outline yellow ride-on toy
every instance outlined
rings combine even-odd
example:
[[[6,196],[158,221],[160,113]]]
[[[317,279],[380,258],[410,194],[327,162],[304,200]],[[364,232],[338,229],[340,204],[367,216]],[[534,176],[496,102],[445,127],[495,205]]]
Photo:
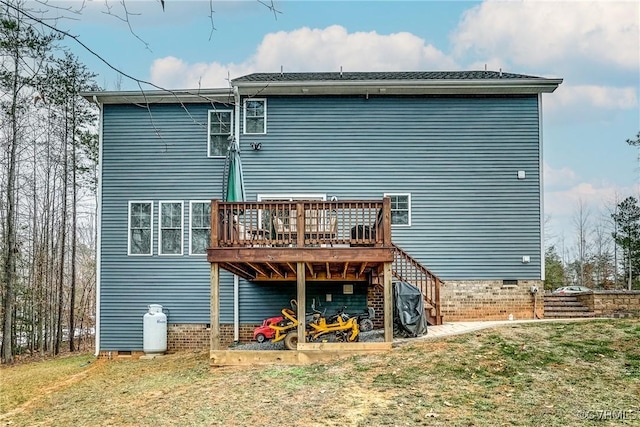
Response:
[[[344,312],[344,308],[335,314],[327,318],[324,313],[315,309],[315,300],[312,305],[313,313],[306,316],[305,334],[309,342],[321,340],[344,342],[353,342],[359,340],[359,329],[356,317],[351,317]],[[291,309],[285,308],[281,311],[284,319],[276,324],[269,325],[275,330],[275,335],[272,341],[276,342],[284,340],[285,349],[292,350],[297,348],[298,338],[298,334],[297,329],[299,322],[297,318],[297,300],[291,300]]]

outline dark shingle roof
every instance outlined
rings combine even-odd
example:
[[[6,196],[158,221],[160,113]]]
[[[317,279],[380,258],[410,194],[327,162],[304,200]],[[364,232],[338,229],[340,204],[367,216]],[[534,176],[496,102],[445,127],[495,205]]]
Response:
[[[317,72],[293,73],[254,73],[237,78],[233,80],[234,83],[251,82],[268,82],[323,81],[370,81],[427,80],[478,80],[501,79],[538,79],[541,77],[493,71],[419,71],[417,72]]]

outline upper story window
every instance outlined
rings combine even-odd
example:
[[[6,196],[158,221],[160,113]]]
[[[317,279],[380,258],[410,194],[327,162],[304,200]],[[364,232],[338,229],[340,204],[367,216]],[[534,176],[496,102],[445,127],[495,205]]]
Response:
[[[153,202],[149,201],[129,201],[128,226],[128,255],[152,255],[153,221]]]
[[[211,203],[210,201],[192,201],[190,204],[190,254],[206,254],[206,250],[209,246],[210,234],[210,225]]]
[[[226,157],[232,133],[233,125],[233,110],[210,110],[208,118],[208,157]]]
[[[159,218],[158,255],[182,255],[183,251],[183,202],[180,201],[176,202],[171,201],[165,202],[161,201],[159,204]]]
[[[266,99],[245,99],[244,104],[244,134],[265,134],[267,129],[266,110]]]
[[[391,224],[399,226],[411,226],[411,197],[410,193],[385,193],[384,196],[390,198],[391,202]]]

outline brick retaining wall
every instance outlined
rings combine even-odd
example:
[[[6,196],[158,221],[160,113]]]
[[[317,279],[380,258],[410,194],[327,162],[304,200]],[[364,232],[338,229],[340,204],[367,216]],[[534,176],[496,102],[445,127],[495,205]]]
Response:
[[[584,305],[588,307],[595,313],[596,317],[640,317],[640,291],[610,290],[612,291],[596,290],[590,293],[576,295],[579,301]]]

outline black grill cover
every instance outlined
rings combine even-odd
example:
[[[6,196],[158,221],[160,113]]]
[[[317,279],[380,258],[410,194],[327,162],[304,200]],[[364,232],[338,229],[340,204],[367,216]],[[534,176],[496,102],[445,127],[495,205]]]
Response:
[[[424,299],[422,294],[419,289],[410,283],[402,282],[396,282],[393,289],[394,299],[394,336],[407,337],[417,337],[427,334],[427,322],[424,307]]]

